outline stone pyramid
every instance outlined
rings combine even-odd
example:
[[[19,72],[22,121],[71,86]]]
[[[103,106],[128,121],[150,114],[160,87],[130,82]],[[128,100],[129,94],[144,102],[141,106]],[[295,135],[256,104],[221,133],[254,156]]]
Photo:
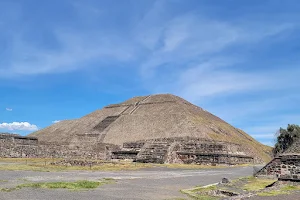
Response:
[[[191,138],[183,140],[190,140],[192,139],[206,141],[215,141],[238,144],[242,147],[244,154],[251,156],[260,161],[269,161],[271,148],[258,142],[243,131],[232,126],[216,116],[193,104],[177,96],[169,94],[154,95],[135,97],[121,103],[108,105],[101,109],[75,120],[65,120],[33,133],[29,135],[37,138],[41,144],[46,144],[67,145],[71,148],[82,148],[85,146],[101,146],[101,144],[110,144],[122,147],[126,143],[161,139],[176,138],[180,140],[180,138]]]

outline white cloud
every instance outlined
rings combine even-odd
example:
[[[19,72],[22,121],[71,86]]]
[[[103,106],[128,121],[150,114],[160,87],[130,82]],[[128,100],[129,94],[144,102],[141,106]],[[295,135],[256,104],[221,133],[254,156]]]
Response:
[[[5,108],[7,109],[5,110],[10,112],[14,110],[11,108]]]
[[[21,30],[15,34],[11,34],[12,52],[10,64],[4,69],[0,69],[0,76],[5,77],[9,77],[44,74],[55,73],[62,73],[82,69],[87,67],[87,63],[97,61],[99,66],[103,63],[108,63],[110,60],[115,61],[123,62],[134,60],[137,66],[141,66],[142,75],[148,74],[156,68],[166,64],[174,67],[179,64],[186,67],[191,61],[196,65],[200,65],[202,60],[215,59],[215,54],[220,52],[233,45],[257,42],[267,37],[273,36],[293,27],[292,23],[286,24],[258,23],[246,23],[251,25],[250,29],[242,23],[238,24],[232,24],[226,21],[216,20],[191,12],[188,14],[176,14],[169,16],[166,12],[169,6],[164,1],[156,1],[150,9],[140,19],[136,25],[125,31],[106,31],[99,27],[98,20],[94,21],[93,28],[81,29],[78,27],[71,27],[65,28],[58,25],[49,29],[49,34],[53,35],[60,48],[54,51],[43,47],[34,46],[33,42],[25,40],[23,36],[27,34]],[[73,6],[78,13],[78,19],[90,23],[89,18],[95,15],[103,20],[109,17],[91,5],[82,5],[74,2]],[[21,17],[15,22],[22,24],[23,21]],[[128,16],[128,24],[133,23]]]
[[[13,122],[11,123],[1,123],[0,125],[0,129],[11,130],[17,130],[30,131],[34,131],[38,130],[38,127],[36,125],[28,123],[29,122]]]
[[[203,102],[206,99],[219,97],[223,95],[230,96],[236,95],[244,93],[283,89],[300,83],[295,82],[300,71],[298,69],[294,74],[289,73],[289,66],[282,70],[271,70],[258,64],[261,68],[257,66],[249,66],[247,55],[242,53],[236,54],[230,54],[232,48],[244,50],[259,45],[265,40],[271,39],[296,27],[294,23],[280,23],[276,24],[273,22],[264,23],[258,22],[250,22],[251,26],[249,27],[242,23],[230,23],[230,21],[216,20],[192,13],[191,14],[178,16],[170,20],[165,20],[163,25],[159,24],[156,26],[147,26],[144,31],[147,37],[144,37],[145,41],[143,43],[143,37],[139,37],[141,44],[148,44],[147,48],[151,47],[151,52],[141,64],[141,75],[143,79],[145,87],[149,89],[152,93],[173,93],[183,97],[190,101],[197,103]],[[140,24],[148,24],[149,19],[147,19]],[[138,35],[144,35],[138,32]]]
[[[56,120],[52,121],[52,123],[59,123],[61,121],[59,120]]]

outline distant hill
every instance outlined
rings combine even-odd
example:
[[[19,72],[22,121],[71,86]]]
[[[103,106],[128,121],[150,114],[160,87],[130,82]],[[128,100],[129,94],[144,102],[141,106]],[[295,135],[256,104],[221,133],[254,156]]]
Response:
[[[135,97],[121,103],[109,105],[101,109],[75,120],[65,120],[33,133],[29,135],[39,138],[39,142],[61,144],[72,144],[78,135],[86,134],[95,135],[97,141],[90,142],[106,143],[120,145],[126,142],[160,138],[187,137],[200,138],[210,140],[230,142],[234,143],[241,144],[247,154],[266,162],[270,160],[271,148],[260,143],[243,131],[232,126],[220,118],[189,102],[177,96],[169,94],[154,95]],[[77,143],[85,143],[89,141],[77,141]]]

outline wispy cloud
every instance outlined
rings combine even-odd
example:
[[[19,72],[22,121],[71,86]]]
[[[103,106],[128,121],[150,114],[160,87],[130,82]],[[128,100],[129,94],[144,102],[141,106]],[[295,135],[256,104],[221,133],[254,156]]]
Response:
[[[291,112],[285,122],[278,118],[271,119],[269,112],[290,109],[299,96],[291,102],[289,98],[300,86],[298,79],[300,70],[297,70],[300,60],[295,58],[293,63],[284,55],[280,61],[281,53],[271,54],[276,50],[280,49],[285,46],[286,42],[293,43],[298,40],[288,41],[294,30],[299,30],[299,21],[300,15],[294,12],[293,17],[285,14],[276,13],[276,19],[267,14],[259,15],[255,12],[230,18],[230,16],[225,17],[206,12],[201,12],[196,8],[183,9],[173,6],[179,2],[163,1],[152,1],[144,6],[137,4],[132,9],[122,9],[122,15],[116,6],[105,7],[105,3],[96,6],[89,2],[72,1],[70,5],[68,0],[66,8],[70,8],[72,13],[70,21],[53,21],[47,16],[48,23],[40,24],[38,30],[25,21],[21,8],[13,6],[13,10],[6,9],[1,19],[0,26],[10,46],[2,60],[4,64],[0,64],[0,79],[7,78],[11,80],[50,74],[60,74],[82,70],[90,70],[93,77],[98,77],[99,69],[105,68],[115,72],[122,68],[128,68],[128,74],[124,73],[123,77],[134,77],[137,81],[127,87],[140,91],[152,93],[173,93],[183,97],[213,112],[228,121],[233,122],[257,137],[262,138],[269,138],[272,130],[263,128],[285,124],[292,119]],[[124,83],[115,80],[106,85],[117,85],[122,87]],[[273,49],[267,51],[266,55],[260,55],[263,51],[277,44],[282,44]],[[268,124],[264,126],[258,122],[269,119]],[[251,117],[253,124],[246,123]],[[109,91],[112,87],[105,87],[104,89]],[[283,101],[282,96],[287,96]]]
[[[120,38],[112,36],[107,37],[102,35],[99,33],[74,33],[71,31],[58,30],[53,32],[54,36],[60,44],[61,48],[54,52],[47,49],[42,49],[33,46],[29,43],[15,36],[13,39],[15,44],[14,48],[16,52],[14,55],[15,59],[7,69],[2,71],[0,76],[5,77],[9,77],[44,74],[63,73],[80,69],[85,68],[88,63],[97,61],[100,62],[107,62],[110,60],[118,60],[125,61],[133,57],[133,53],[128,45],[123,45],[121,44],[127,41],[120,41]],[[114,48],[119,45],[121,45],[118,49]]]
[[[215,55],[235,45],[239,45],[256,42],[293,28],[295,25],[291,23],[273,24],[264,24],[264,25],[252,23],[251,28],[247,27],[242,24],[233,24],[225,21],[209,19],[194,12],[187,14],[184,13],[170,17],[159,17],[168,7],[165,2],[156,1],[152,8],[146,13],[136,25],[127,30],[129,33],[120,32],[113,30],[103,30],[100,28],[88,28],[82,31],[79,26],[66,28],[59,24],[47,31],[58,48],[54,49],[48,47],[35,45],[31,40],[24,39],[26,34],[21,30],[16,33],[10,35],[9,39],[12,44],[12,56],[13,60],[3,69],[0,68],[1,76],[9,77],[55,73],[62,73],[91,67],[87,64],[95,62],[102,63],[98,67],[105,65],[110,62],[116,62],[123,63],[133,59],[137,67],[141,66],[140,70],[143,76],[146,76],[157,73],[155,71],[167,66],[172,66],[175,70],[180,67],[183,72],[189,68],[199,68],[204,61],[211,60],[215,60]],[[105,18],[107,17],[99,10],[87,5],[78,7],[78,3],[74,3],[75,10],[78,11],[78,18],[84,21],[88,21],[89,15]],[[22,19],[19,14],[20,19],[15,23],[23,23]],[[83,11],[86,15],[81,15]],[[98,21],[94,21],[94,26]]]
[[[51,122],[53,123],[58,123],[62,120],[55,120],[53,121]]]
[[[14,110],[11,108],[5,108],[7,109],[5,110],[10,112]]]
[[[36,125],[32,124],[31,124],[28,122],[14,122],[10,123],[1,123],[0,125],[0,129],[13,131],[13,130],[30,131],[34,131],[38,130],[38,127]]]

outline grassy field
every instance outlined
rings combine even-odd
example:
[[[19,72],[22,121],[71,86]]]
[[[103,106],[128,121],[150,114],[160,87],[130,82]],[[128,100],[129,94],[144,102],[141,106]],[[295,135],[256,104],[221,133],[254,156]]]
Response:
[[[215,190],[218,188],[214,185],[207,187],[203,187],[199,186],[194,188],[181,190],[180,192],[187,195],[188,196],[194,199],[199,200],[217,200],[220,198],[218,197],[210,196],[206,194],[208,192],[214,190]]]
[[[282,187],[277,190],[273,190],[269,191],[260,192],[256,195],[261,196],[275,196],[283,194],[289,194],[291,192],[299,190],[300,192],[300,185],[296,186],[290,185],[289,185]]]
[[[109,171],[132,170],[136,170],[144,168],[161,167],[173,168],[182,169],[205,169],[224,168],[229,166],[215,166],[207,165],[185,164],[160,164],[144,163],[140,163],[121,161],[116,162],[98,161],[98,165],[84,166],[78,166],[56,165],[51,165],[52,162],[56,162],[62,159],[32,158],[0,158],[0,170],[4,170],[37,171],[62,171],[79,170],[102,171]],[[237,165],[231,167],[247,166],[249,165]],[[94,159],[90,161],[95,161]]]
[[[152,167],[152,165],[150,164],[138,163],[122,162],[118,162],[112,163],[104,162],[98,165],[90,166],[78,166],[56,165],[52,165],[49,163],[54,162],[53,159],[19,159],[21,158],[15,159],[10,159],[12,158],[8,159],[0,159],[0,170],[21,171],[61,171],[80,170],[103,171],[108,171],[131,170],[136,170],[138,169]],[[1,164],[1,162],[3,163],[5,164]],[[59,160],[54,160],[57,161]]]
[[[110,184],[116,182],[112,179],[102,179],[98,181],[91,181],[83,180],[72,182],[46,182],[30,183],[22,184],[17,186],[13,188],[0,188],[0,191],[5,192],[10,192],[16,190],[18,190],[24,188],[34,188],[53,189],[62,189],[77,190],[81,190],[94,189],[101,186],[106,184]]]
[[[232,182],[228,184],[214,185],[207,187],[196,186],[195,188],[181,190],[181,192],[185,194],[194,199],[209,200],[215,200],[221,198],[217,196],[210,196],[213,194],[215,195],[217,190],[220,191],[233,192],[236,194],[245,194],[249,192],[255,194],[259,196],[275,196],[284,194],[287,195],[294,191],[300,191],[300,185],[296,186],[290,185],[281,185],[274,187],[268,188],[266,187],[272,184],[277,181],[273,179],[263,179],[252,177],[245,177],[231,181]]]
[[[274,183],[275,182],[277,181],[273,179],[263,179],[252,177],[247,177],[246,180],[247,181],[245,185],[241,188],[247,191],[258,191],[263,189],[267,186]]]
[[[255,194],[259,196],[268,196],[287,195],[294,191],[300,191],[300,185],[296,186],[292,185],[286,185],[278,186],[270,188],[265,188],[271,184],[272,184],[277,180],[269,179],[263,179],[252,177],[244,177],[242,178],[231,181],[231,183],[223,185],[214,185],[207,187],[196,186],[196,187],[189,189],[181,190],[181,192],[185,194],[194,199],[209,200],[214,200],[219,199],[221,198],[216,196],[212,196],[208,195],[213,193],[212,192],[217,190],[228,191],[230,192],[232,189],[236,191],[244,191],[245,193],[250,192]]]

